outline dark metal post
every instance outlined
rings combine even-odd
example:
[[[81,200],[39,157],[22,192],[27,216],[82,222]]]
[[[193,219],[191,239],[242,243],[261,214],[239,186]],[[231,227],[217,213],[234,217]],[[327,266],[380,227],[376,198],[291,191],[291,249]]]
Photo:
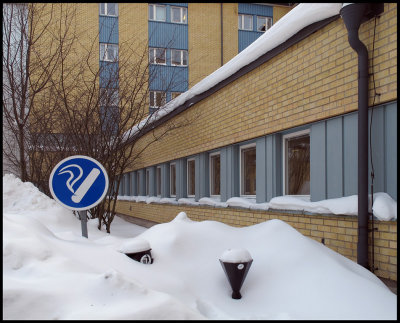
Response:
[[[83,211],[79,211],[80,218],[81,220],[82,236],[88,238],[87,221],[87,211],[85,210]]]

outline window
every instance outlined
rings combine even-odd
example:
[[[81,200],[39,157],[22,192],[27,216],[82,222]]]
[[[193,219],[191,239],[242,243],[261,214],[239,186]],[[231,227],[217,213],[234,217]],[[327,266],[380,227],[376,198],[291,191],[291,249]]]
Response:
[[[107,61],[114,62],[118,61],[118,45],[114,44],[100,43],[100,61]]]
[[[149,4],[149,20],[158,21],[166,21],[166,7],[161,5]]]
[[[188,58],[188,52],[185,50],[179,50],[171,49],[171,65],[176,66],[187,66]]]
[[[214,153],[210,155],[210,195],[220,195],[220,153]]]
[[[150,170],[146,169],[146,188],[145,186],[146,190],[146,196],[149,196],[150,180]]]
[[[166,102],[166,93],[161,91],[150,91],[150,106],[153,107],[157,108],[163,106]]]
[[[156,170],[157,183],[156,190],[156,194],[157,196],[161,196],[161,168],[159,165]]]
[[[186,24],[187,22],[187,8],[181,7],[171,7],[171,22],[176,23],[181,23]]]
[[[176,197],[176,165],[175,163],[171,163],[170,166],[170,196]]]
[[[118,4],[116,3],[100,3],[100,15],[113,16],[118,16]]]
[[[304,130],[306,131],[297,132],[283,137],[284,150],[284,192],[288,195],[310,195],[310,139],[309,130]]]
[[[195,194],[195,159],[188,159],[187,162],[187,194],[189,197],[193,197]]]
[[[149,48],[149,62],[152,64],[160,64],[165,65],[166,63],[166,49],[162,48]]]
[[[119,100],[119,98],[118,89],[106,88],[100,88],[100,106],[118,106]]]
[[[251,15],[247,15],[239,14],[238,17],[238,22],[239,30],[248,30],[252,31],[253,29],[253,16]]]
[[[247,145],[240,148],[240,152],[241,174],[240,178],[241,184],[241,195],[256,195],[256,148],[254,144],[250,145]]]
[[[272,23],[272,19],[271,17],[267,17],[257,16],[257,31],[265,32],[267,30],[271,27]]]

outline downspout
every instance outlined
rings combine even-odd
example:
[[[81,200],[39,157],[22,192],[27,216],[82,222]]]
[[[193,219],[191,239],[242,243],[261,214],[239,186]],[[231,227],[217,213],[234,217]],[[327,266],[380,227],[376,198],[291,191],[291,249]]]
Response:
[[[221,29],[220,27],[221,31],[221,67],[223,64],[223,3],[220,3],[220,13]]]
[[[352,3],[350,4],[343,4],[340,14],[346,26],[348,33],[348,40],[351,47],[355,50],[358,55],[358,232],[357,255],[357,263],[362,266],[368,269],[368,177],[368,51],[366,47],[360,40],[358,34],[358,30],[364,17],[367,7],[367,3]]]

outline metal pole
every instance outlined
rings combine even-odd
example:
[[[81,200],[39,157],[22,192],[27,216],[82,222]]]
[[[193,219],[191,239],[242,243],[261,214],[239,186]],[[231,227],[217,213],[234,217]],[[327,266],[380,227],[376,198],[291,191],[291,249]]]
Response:
[[[81,220],[82,236],[88,238],[87,221],[87,211],[85,210],[83,211],[79,211],[80,218]]]

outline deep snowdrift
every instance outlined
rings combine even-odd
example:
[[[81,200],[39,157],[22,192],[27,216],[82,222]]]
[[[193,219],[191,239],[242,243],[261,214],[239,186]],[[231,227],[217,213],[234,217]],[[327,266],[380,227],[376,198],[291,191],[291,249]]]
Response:
[[[213,221],[194,222],[182,212],[172,221],[145,229],[116,218],[111,227],[111,235],[96,230],[97,221],[91,219],[88,224],[89,240],[81,237],[80,224],[71,211],[66,210],[41,193],[31,183],[23,183],[12,175],[5,175],[3,182],[3,319],[10,319],[275,319],[397,319],[397,297],[371,272],[315,241],[304,236],[283,221],[273,220],[243,228],[237,228]],[[231,289],[218,260],[225,251],[234,248],[245,248],[254,260],[241,290],[242,300],[231,299]],[[150,245],[154,263],[150,265],[138,263],[118,251],[121,247],[134,244],[135,236],[147,240]]]

